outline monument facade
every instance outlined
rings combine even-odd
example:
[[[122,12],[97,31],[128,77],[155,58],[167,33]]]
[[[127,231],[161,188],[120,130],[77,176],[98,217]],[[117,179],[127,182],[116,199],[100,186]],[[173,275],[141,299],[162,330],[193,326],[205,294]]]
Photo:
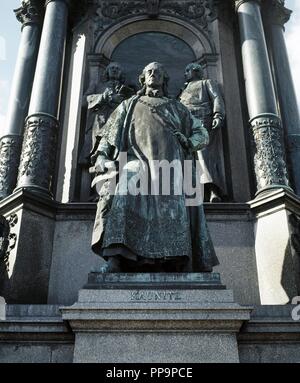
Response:
[[[117,1],[93,0],[25,0],[15,12],[21,24],[21,39],[5,128],[0,139],[0,240],[0,294],[7,302],[6,319],[0,322],[0,361],[87,362],[154,362],[158,360],[168,362],[266,362],[299,361],[299,321],[295,320],[293,301],[300,293],[299,253],[300,231],[299,115],[284,40],[284,25],[292,14],[282,1],[234,0],[154,0]],[[137,158],[179,160],[180,165],[197,150],[205,150],[212,128],[217,128],[218,142],[209,153],[210,160],[203,159],[212,188],[206,202],[195,207],[184,207],[183,196],[168,196],[149,209],[150,198],[140,195],[121,198],[117,192],[112,199],[104,187],[97,203],[91,184],[91,177],[96,191],[124,143],[129,158],[130,176],[137,175]],[[170,79],[167,96],[165,86],[150,89],[145,71],[141,87],[138,76],[148,64],[161,63]],[[175,257],[175,267],[143,268],[135,264],[136,259],[147,258],[153,249],[160,255]],[[189,96],[199,92],[203,80],[218,100],[218,107],[207,106],[207,118],[197,112],[203,109],[201,96],[191,108]],[[133,238],[135,243],[128,254],[134,264],[130,270],[105,263],[98,255],[108,259],[120,253]],[[210,262],[207,269],[193,263],[203,241],[208,244]],[[189,64],[202,69],[201,78],[184,77],[185,69]],[[186,212],[197,212],[195,238]],[[189,252],[193,267],[179,266],[178,258],[184,258]],[[94,253],[91,248],[92,231],[97,234],[94,244],[100,244]],[[116,167],[118,189],[122,184],[122,175]],[[211,169],[210,162],[218,168],[218,178]],[[150,215],[161,218],[148,225]],[[169,346],[174,350],[173,356],[164,352]],[[120,351],[126,346],[131,350],[125,354]],[[138,346],[150,351],[145,355]],[[135,215],[146,218],[141,223]],[[128,210],[136,214],[129,219]]]

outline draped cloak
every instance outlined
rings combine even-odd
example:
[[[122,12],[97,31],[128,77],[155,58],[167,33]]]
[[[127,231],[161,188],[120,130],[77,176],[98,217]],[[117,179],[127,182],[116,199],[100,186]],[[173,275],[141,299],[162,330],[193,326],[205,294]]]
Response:
[[[178,180],[174,172],[170,177],[170,195],[132,194],[123,195],[123,184],[128,183],[141,173],[146,164],[150,181],[155,176],[148,164],[154,160],[162,161],[166,160],[170,162],[177,160],[183,166],[184,160],[189,159],[192,166],[193,178],[196,173],[194,152],[208,144],[208,133],[199,120],[195,119],[185,106],[177,101],[163,97],[135,96],[130,99],[122,102],[112,114],[101,130],[100,143],[94,155],[103,155],[113,161],[118,161],[121,152],[127,152],[126,172],[120,173],[115,193],[109,196],[107,192],[107,185],[103,185],[98,203],[92,241],[92,249],[103,257],[120,254],[130,259],[152,261],[156,259],[164,260],[187,256],[196,265],[211,267],[219,263],[218,262],[207,227],[202,203],[196,206],[186,206],[186,196],[183,191],[179,196],[171,192],[175,190]],[[191,150],[185,150],[174,133],[180,132],[189,139]]]

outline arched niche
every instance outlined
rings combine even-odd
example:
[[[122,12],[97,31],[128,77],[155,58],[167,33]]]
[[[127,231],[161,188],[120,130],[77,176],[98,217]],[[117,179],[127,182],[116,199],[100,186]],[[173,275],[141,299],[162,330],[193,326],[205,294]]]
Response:
[[[125,39],[137,34],[145,32],[159,32],[173,35],[186,42],[190,46],[194,53],[196,58],[199,59],[206,54],[216,54],[215,49],[213,44],[202,30],[195,27],[180,19],[171,17],[162,17],[162,16],[154,20],[142,17],[131,18],[118,23],[114,25],[100,35],[95,44],[94,52],[101,54],[110,59],[116,47]]]
[[[190,62],[199,61],[203,64],[207,64],[206,57],[210,58],[209,64],[214,63],[216,57],[214,45],[203,31],[180,19],[171,17],[161,17],[155,20],[142,17],[134,17],[115,24],[99,36],[95,43],[94,54],[105,58],[109,61],[117,61],[123,64],[130,83],[137,85],[137,79],[145,65],[152,61],[158,61],[163,63],[167,70],[171,79],[169,87],[171,96],[176,96],[183,85],[184,81],[184,68]]]

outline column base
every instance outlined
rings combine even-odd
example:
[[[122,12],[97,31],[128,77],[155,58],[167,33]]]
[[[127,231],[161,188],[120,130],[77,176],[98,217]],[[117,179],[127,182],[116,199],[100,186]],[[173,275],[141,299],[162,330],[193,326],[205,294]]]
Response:
[[[218,286],[222,286],[216,274],[182,274],[178,273],[134,274],[118,274],[99,276],[99,288],[80,290],[78,302],[72,306],[61,308],[64,320],[68,321],[75,335],[74,363],[233,363],[238,363],[239,359],[236,335],[243,323],[249,320],[251,308],[241,306],[234,302],[232,291],[224,289],[206,289],[200,286],[202,281],[214,283]]]
[[[285,185],[281,185],[277,184],[279,185],[270,185],[263,188],[259,190],[255,193],[255,198],[260,198],[264,195],[269,193],[270,194],[277,190],[284,190],[290,193],[294,193],[294,190],[290,187]]]
[[[54,199],[53,193],[47,189],[36,185],[27,185],[29,186],[25,186],[17,187],[14,191],[14,193],[17,193],[22,191],[27,191],[31,193],[38,194],[44,198],[48,198],[52,200]]]

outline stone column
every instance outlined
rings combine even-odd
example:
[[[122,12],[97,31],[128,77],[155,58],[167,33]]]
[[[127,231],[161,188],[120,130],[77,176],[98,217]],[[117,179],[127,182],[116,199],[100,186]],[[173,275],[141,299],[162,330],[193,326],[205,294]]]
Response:
[[[274,87],[262,21],[261,15],[260,0],[240,0],[235,2],[239,20],[242,55],[244,73],[246,88],[246,93],[250,122],[252,128],[255,146],[254,153],[254,162],[258,193],[276,188],[285,188],[290,190],[285,159],[282,124],[278,114]]]
[[[284,37],[284,24],[290,19],[291,11],[284,7],[284,1],[274,0],[272,2],[265,5],[265,23],[270,45],[270,51],[274,69],[281,116],[286,136],[287,154],[288,161],[291,168],[290,174],[292,179],[295,192],[300,196],[300,124],[299,113],[295,91]]]
[[[12,86],[5,127],[0,140],[0,200],[11,194],[16,185],[18,169],[20,158],[24,121],[27,114],[34,75],[40,39],[43,10],[43,1],[39,0],[28,0],[22,2],[22,6],[14,11],[18,20],[22,23],[22,32],[18,55]]]
[[[33,87],[28,116],[25,123],[25,129],[17,186],[16,190],[24,188],[50,195],[54,175],[58,133],[59,127],[58,115],[59,111],[61,88],[68,18],[68,0],[47,0],[45,6],[46,6],[45,17]]]

